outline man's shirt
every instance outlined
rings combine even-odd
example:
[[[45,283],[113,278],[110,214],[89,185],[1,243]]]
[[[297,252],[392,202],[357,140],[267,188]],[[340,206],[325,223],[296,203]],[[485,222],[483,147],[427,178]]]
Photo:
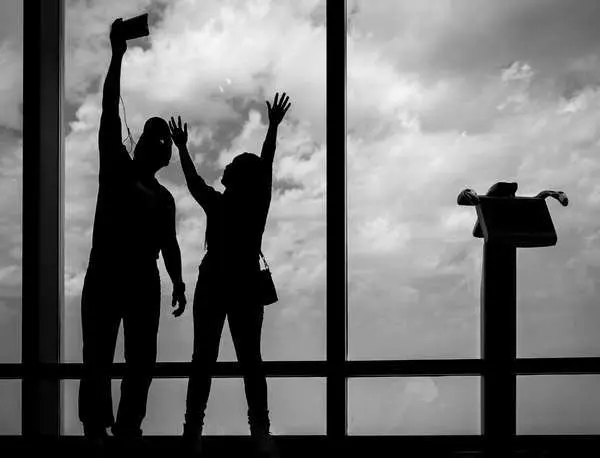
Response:
[[[92,251],[89,262],[108,263],[117,267],[134,265],[155,261],[168,236],[169,218],[174,218],[174,200],[169,191],[153,178],[142,180],[139,175],[134,163],[121,140],[121,122],[118,116],[111,116],[103,113],[99,133],[99,147],[100,161],[99,184],[92,239]]]

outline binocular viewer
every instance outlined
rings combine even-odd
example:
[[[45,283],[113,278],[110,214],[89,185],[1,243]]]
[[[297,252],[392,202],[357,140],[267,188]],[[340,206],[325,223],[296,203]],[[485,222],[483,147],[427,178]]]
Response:
[[[147,13],[125,20],[118,25],[118,33],[126,40],[130,40],[150,35],[149,34],[148,21],[148,14]]]
[[[559,201],[562,206],[567,206],[569,201],[565,193],[561,191],[545,190],[532,197],[526,197],[514,196],[517,189],[517,183],[498,182],[489,189],[486,195],[479,195],[471,189],[464,189],[457,198],[458,205],[471,206],[476,206],[478,219],[473,230],[473,237],[484,238],[486,242],[501,243],[523,248],[554,246],[557,241],[557,235],[549,212],[545,202],[546,197],[551,197]]]
[[[557,235],[545,199],[549,197],[555,199],[565,208],[570,201],[563,191],[544,190],[532,197],[515,195],[518,186],[516,182],[497,182],[483,195],[478,194],[472,189],[464,189],[457,197],[457,205],[476,207],[477,217],[472,236],[484,239],[480,296],[481,300],[482,339],[481,352],[485,368],[482,374],[482,393],[485,409],[482,409],[482,423],[486,440],[485,448],[494,452],[493,456],[512,456],[517,432],[517,373],[515,369],[517,360],[517,250],[522,248],[547,247],[557,245]]]

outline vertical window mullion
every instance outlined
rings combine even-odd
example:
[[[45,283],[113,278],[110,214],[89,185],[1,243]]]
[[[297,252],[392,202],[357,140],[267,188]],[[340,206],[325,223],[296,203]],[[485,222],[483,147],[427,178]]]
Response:
[[[485,242],[484,247],[481,297],[482,313],[482,354],[484,366],[482,381],[482,430],[487,448],[505,454],[510,451],[516,432],[516,278],[516,247],[512,246]]]
[[[60,434],[60,380],[51,374],[42,377],[44,365],[54,365],[60,361],[60,314],[63,285],[62,254],[62,206],[62,122],[61,111],[62,89],[63,0],[28,0],[24,2],[23,71],[24,76],[23,97],[23,272],[22,295],[23,299],[22,332],[23,363],[25,371],[22,394],[22,431],[24,436],[55,435]]]
[[[347,435],[347,382],[345,374],[347,351],[347,264],[346,179],[346,132],[345,128],[346,112],[346,1],[331,0],[327,1],[327,77],[327,241],[327,365],[328,369],[327,388],[327,434],[330,439],[339,440]]]

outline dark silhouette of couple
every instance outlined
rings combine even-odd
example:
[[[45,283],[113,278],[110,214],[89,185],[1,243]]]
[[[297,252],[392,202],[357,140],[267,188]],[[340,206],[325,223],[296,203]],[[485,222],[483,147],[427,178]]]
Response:
[[[272,104],[266,101],[269,125],[260,156],[245,152],[235,157],[225,169],[221,179],[226,191],[220,193],[207,184],[197,172],[187,148],[187,124],[173,118],[168,122],[158,116],[148,119],[131,158],[122,141],[119,111],[121,63],[127,48],[126,40],[120,30],[121,18],[112,23],[110,35],[112,56],[103,88],[102,109],[99,132],[99,184],[91,250],[82,293],[83,376],[79,392],[79,415],[87,439],[95,446],[103,448],[109,426],[114,436],[125,444],[141,444],[141,425],[146,413],[147,398],[156,359],[161,290],[157,261],[160,251],[173,284],[172,300],[173,314],[178,317],[184,312],[186,305],[185,285],[182,279],[181,254],[176,235],[176,211],[174,197],[155,179],[156,172],[170,163],[173,142],[178,150],[188,189],[207,215],[206,253],[200,264],[193,302],[194,344],[183,428],[184,442],[191,453],[200,453],[203,422],[224,321],[227,316],[238,360],[243,372],[251,435],[258,451],[275,457],[278,453],[270,433],[266,378],[262,368],[260,342],[265,302],[261,302],[259,288],[261,244],[271,199],[272,169],[278,127],[290,106],[289,96],[276,94]],[[112,408],[110,375],[118,330],[123,321],[126,369],[121,385],[121,397],[115,421]]]

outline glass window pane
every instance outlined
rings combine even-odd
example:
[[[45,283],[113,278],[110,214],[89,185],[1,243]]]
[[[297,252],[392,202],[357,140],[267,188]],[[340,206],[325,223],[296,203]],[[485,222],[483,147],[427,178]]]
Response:
[[[545,189],[565,190],[571,203],[566,209],[550,198],[548,204],[559,237],[556,248],[522,249],[519,254],[519,356],[532,357],[593,356],[600,355],[600,310],[597,306],[599,194],[598,117],[600,94],[596,86],[600,63],[594,19],[600,15],[595,2],[580,2],[565,14],[563,3],[523,2],[423,2],[388,0],[373,2],[353,0],[348,3],[348,173],[350,273],[350,353],[353,358],[478,356],[479,300],[481,241],[472,237],[475,209],[456,205],[456,195],[466,187],[483,194],[496,181],[518,182],[520,196],[532,196]]]
[[[22,0],[0,3],[0,64],[2,68],[2,74],[0,78],[0,143],[0,363],[15,363],[21,361],[21,334],[22,226],[22,88],[23,84],[22,67],[23,50],[22,43]]]
[[[325,435],[326,416],[325,411],[325,380],[316,378],[269,378],[268,383],[271,432],[277,435]],[[248,435],[247,407],[242,379],[214,378],[206,412],[204,435]],[[152,382],[147,407],[147,415],[142,426],[145,435],[181,435],[184,416],[187,386],[187,379],[156,379]],[[79,381],[75,380],[63,380],[64,435],[80,435],[84,432],[77,416],[77,397]],[[120,380],[113,380],[113,402],[115,415],[120,395]]]
[[[549,207],[554,220],[558,236],[558,245],[554,248],[518,251],[517,331],[518,357],[549,358],[572,357],[600,357],[600,336],[597,329],[600,324],[600,310],[598,303],[596,286],[598,279],[595,255],[597,249],[590,245],[591,233],[597,231],[596,224],[590,219],[573,216],[572,212],[583,211],[573,203],[573,208],[562,208],[557,204],[549,203]],[[580,220],[579,228],[574,228],[570,217]],[[587,205],[584,201],[579,205]]]
[[[467,377],[407,377],[353,378],[348,381],[348,434],[357,435],[480,435],[480,378],[473,376]]]
[[[496,153],[486,154],[487,162],[481,160],[489,134],[487,126],[478,124],[477,105],[465,102],[485,89],[485,80],[470,66],[452,68],[443,54],[447,51],[443,34],[455,34],[469,26],[464,24],[464,11],[468,2],[445,2],[443,8],[435,2],[384,0],[373,2],[352,0],[348,2],[347,133],[349,267],[348,342],[350,359],[477,358],[480,354],[480,334],[479,288],[481,271],[481,243],[470,236],[476,217],[474,209],[456,206],[456,196],[464,187],[473,187],[482,191],[498,170]]]
[[[231,3],[171,1],[167,7],[156,2],[148,6],[150,37],[129,42],[122,69],[121,90],[125,108],[120,108],[121,120],[126,120],[134,139],[139,139],[145,120],[151,116],[181,115],[189,123],[189,149],[200,174],[220,192],[224,189],[220,181],[226,163],[245,150],[259,155],[268,123],[265,99],[286,90],[293,105],[279,129],[271,205],[262,247],[269,262],[280,300],[266,309],[263,330],[263,359],[268,360],[300,360],[323,359],[325,354],[326,230],[325,207],[325,1],[298,2],[290,0],[270,3],[242,2]],[[65,118],[65,201],[65,299],[63,355],[64,361],[81,361],[80,298],[90,250],[98,183],[98,155],[97,140],[101,101],[101,90],[110,57],[108,31],[114,16],[131,17],[141,13],[138,2],[121,2],[117,10],[110,9],[100,0],[66,3],[65,77],[66,83]],[[158,356],[161,361],[187,361],[191,359],[193,335],[191,305],[199,264],[204,254],[205,214],[187,190],[176,147],[170,165],[158,172],[158,180],[172,193],[177,205],[177,234],[183,257],[184,280],[187,286],[188,310],[179,320],[171,316],[171,283],[162,260],[158,261],[162,279],[163,293]],[[224,332],[221,360],[235,359],[228,331]],[[116,360],[122,360],[122,346],[118,346]],[[128,135],[123,122],[123,139]],[[125,144],[131,153],[132,146],[128,140]]]
[[[600,209],[600,158],[598,154],[598,125],[596,121],[600,108],[596,75],[600,69],[600,52],[597,46],[598,30],[592,24],[600,15],[595,2],[581,2],[574,5],[567,16],[562,14],[564,4],[533,5],[526,16],[531,19],[518,22],[523,34],[511,28],[510,40],[525,44],[514,57],[512,65],[504,72],[505,79],[519,91],[510,103],[518,112],[511,116],[515,121],[504,124],[521,133],[514,143],[512,156],[519,156],[517,177],[522,186],[522,195],[533,195],[544,189],[564,190],[569,198],[569,206],[565,208],[550,198],[548,204],[558,236],[557,247],[521,250],[518,257],[518,354],[522,357],[571,357],[600,356],[600,310],[598,306],[599,250],[598,237]],[[552,40],[560,46],[548,46]]]
[[[21,435],[21,380],[0,380],[0,435]]]
[[[270,411],[273,433],[280,435],[326,435],[326,380],[322,378],[268,378]]]
[[[600,434],[600,375],[543,375],[539,376],[518,376],[517,381],[517,434],[549,435],[553,434],[560,435],[568,434],[593,435]]]

